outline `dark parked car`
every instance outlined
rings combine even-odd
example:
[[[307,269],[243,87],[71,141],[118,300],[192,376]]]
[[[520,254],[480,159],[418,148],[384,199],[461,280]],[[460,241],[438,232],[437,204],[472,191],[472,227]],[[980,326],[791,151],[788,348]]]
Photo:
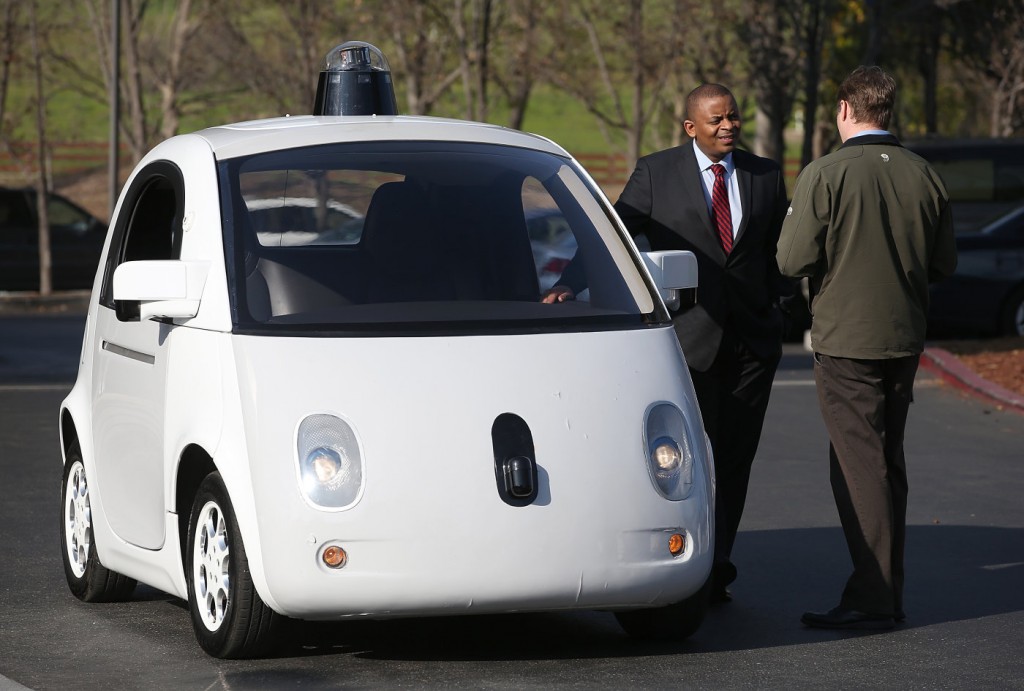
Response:
[[[938,336],[954,333],[967,333],[985,335],[1009,335],[1024,336],[1024,206],[1020,206],[977,232],[957,237],[958,265],[954,276],[932,286],[929,320],[930,336]]]
[[[105,224],[64,197],[52,193],[48,203],[52,268],[52,286],[54,290],[91,289],[107,229]],[[0,291],[39,291],[39,263],[36,191],[32,189],[18,189],[0,188]]]
[[[908,140],[904,146],[926,159],[943,178],[952,202],[954,225],[957,234],[976,232],[1024,202],[1024,137],[1018,138],[931,139]]]

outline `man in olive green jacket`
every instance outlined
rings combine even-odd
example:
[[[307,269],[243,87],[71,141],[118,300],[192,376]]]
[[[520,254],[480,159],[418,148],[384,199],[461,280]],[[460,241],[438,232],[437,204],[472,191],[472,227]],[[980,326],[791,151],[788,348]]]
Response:
[[[827,612],[806,612],[801,619],[808,627],[886,629],[903,620],[903,561],[907,489],[903,439],[914,379],[925,340],[929,282],[944,278],[956,268],[956,252],[948,197],[942,180],[923,159],[903,148],[896,137],[886,131],[895,99],[895,81],[878,67],[860,67],[843,82],[838,93],[837,127],[844,144],[840,149],[810,164],[800,175],[778,245],[777,259],[784,276],[809,278],[812,298],[811,341],[820,408],[830,439],[831,484],[854,568],[837,607]]]

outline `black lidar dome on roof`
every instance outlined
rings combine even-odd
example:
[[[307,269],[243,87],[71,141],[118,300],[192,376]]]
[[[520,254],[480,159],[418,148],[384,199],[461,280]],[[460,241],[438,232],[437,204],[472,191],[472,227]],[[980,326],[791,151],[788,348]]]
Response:
[[[358,41],[350,41],[337,46],[326,55],[319,77],[313,111],[313,115],[396,115],[398,111],[389,65],[381,51],[371,44]]]

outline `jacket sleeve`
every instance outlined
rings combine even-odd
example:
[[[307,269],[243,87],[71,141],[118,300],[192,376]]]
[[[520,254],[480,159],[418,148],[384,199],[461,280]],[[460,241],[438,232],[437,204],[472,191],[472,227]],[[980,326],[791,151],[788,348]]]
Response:
[[[829,191],[815,168],[808,168],[798,178],[793,198],[783,223],[777,251],[777,259],[781,273],[792,278],[808,277],[814,275],[823,258],[825,238],[829,223]]]
[[[768,244],[765,248],[766,259],[769,263],[767,274],[774,294],[778,297],[789,298],[795,293],[795,283],[780,274],[777,257],[777,248],[783,223],[786,216],[788,205],[788,199],[783,175],[781,167],[778,172],[775,187],[775,206],[773,214],[771,233],[767,237]]]
[[[645,232],[650,222],[653,206],[652,199],[653,195],[651,175],[648,162],[641,158],[637,163],[614,208],[633,238]]]
[[[958,260],[952,218],[951,205],[947,202],[941,213],[934,245],[928,269],[928,282],[936,282],[951,275],[956,268]]]

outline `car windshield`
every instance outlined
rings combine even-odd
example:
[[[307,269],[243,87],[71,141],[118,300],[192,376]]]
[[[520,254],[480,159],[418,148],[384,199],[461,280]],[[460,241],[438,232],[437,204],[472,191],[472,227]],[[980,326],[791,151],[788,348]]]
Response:
[[[570,160],[544,152],[497,145],[443,142],[376,142],[299,148],[230,159],[219,164],[235,330],[269,332],[312,330],[471,332],[584,328],[626,328],[666,322],[669,317],[637,267],[605,204]],[[543,305],[541,292],[556,282],[563,271],[570,271],[579,292],[577,300]]]

